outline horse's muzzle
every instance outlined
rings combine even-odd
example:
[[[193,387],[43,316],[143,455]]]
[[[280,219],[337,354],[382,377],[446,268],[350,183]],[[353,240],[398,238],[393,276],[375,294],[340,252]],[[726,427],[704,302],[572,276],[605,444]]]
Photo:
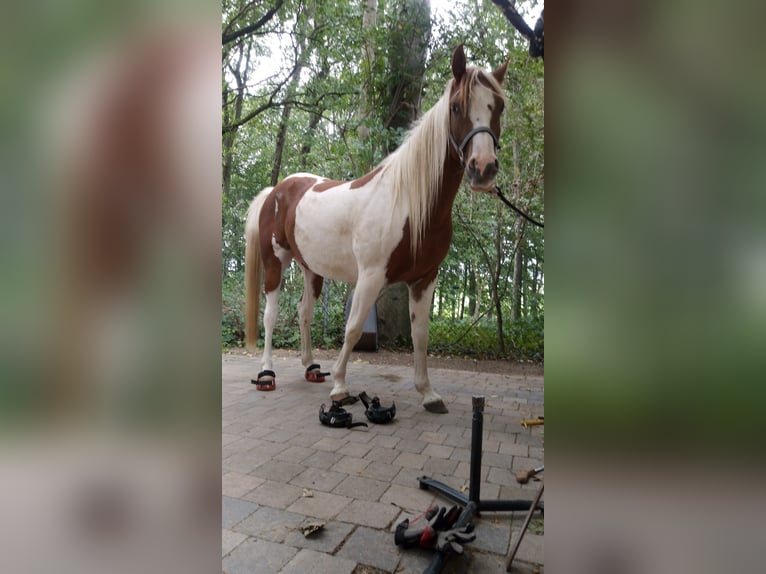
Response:
[[[465,170],[467,175],[470,186],[473,191],[489,191],[494,189],[494,181],[499,169],[499,163],[496,157],[491,161],[484,162],[478,161],[473,157],[468,163]]]

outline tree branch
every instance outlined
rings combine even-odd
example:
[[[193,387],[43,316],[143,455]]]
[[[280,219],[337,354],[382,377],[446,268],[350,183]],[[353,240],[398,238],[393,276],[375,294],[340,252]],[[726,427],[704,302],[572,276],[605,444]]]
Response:
[[[233,32],[229,32],[222,34],[222,45],[226,45],[234,41],[243,36],[253,33],[263,26],[270,20],[271,20],[284,3],[285,0],[277,0],[274,6],[256,22]]]

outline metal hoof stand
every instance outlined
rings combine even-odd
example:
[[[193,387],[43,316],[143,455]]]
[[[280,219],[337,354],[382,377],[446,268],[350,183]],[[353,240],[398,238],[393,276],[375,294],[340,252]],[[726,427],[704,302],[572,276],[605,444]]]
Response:
[[[472,408],[473,412],[472,423],[471,452],[469,474],[469,488],[467,496],[443,483],[426,476],[418,477],[420,489],[433,489],[455,503],[465,506],[470,502],[474,503],[477,515],[484,511],[493,512],[528,511],[532,508],[533,502],[526,500],[481,500],[480,495],[482,449],[483,435],[483,414],[485,403],[485,396],[473,396],[472,401]],[[541,501],[537,506],[541,510],[545,509]]]

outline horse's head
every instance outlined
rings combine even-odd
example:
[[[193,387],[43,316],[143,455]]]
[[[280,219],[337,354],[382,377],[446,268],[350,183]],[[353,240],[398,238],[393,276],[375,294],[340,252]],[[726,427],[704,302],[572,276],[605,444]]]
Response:
[[[496,152],[499,147],[498,141],[501,133],[501,125],[500,118],[504,108],[506,99],[502,87],[508,64],[508,60],[489,75],[473,67],[466,67],[466,58],[461,44],[454,51],[451,65],[454,78],[449,98],[450,112],[449,128],[452,150],[458,157],[466,172],[471,188],[475,191],[487,191],[493,188],[494,180],[499,168]]]

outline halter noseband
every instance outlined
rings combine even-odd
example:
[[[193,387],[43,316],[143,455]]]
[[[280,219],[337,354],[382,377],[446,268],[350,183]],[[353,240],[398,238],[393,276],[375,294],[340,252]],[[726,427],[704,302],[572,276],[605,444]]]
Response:
[[[464,155],[464,149],[473,137],[479,133],[489,133],[493,140],[495,149],[496,150],[500,149],[501,147],[495,134],[488,126],[481,126],[471,130],[465,137],[459,146],[450,131],[449,138],[451,143],[459,158],[461,165],[465,166]]]

